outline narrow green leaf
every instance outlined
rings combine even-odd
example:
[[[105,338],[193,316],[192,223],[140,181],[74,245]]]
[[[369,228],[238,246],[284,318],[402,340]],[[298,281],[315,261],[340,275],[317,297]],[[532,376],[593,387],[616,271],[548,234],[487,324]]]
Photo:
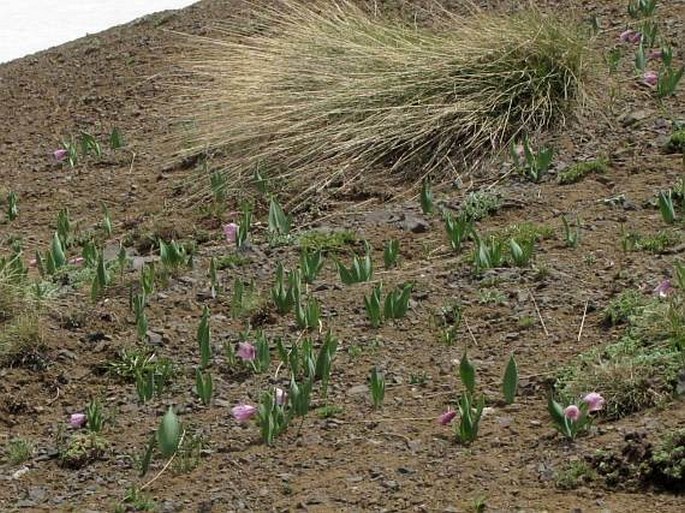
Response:
[[[511,404],[514,402],[518,386],[518,370],[516,361],[512,352],[505,370],[503,382],[503,391],[506,404]]]
[[[470,395],[472,396],[475,390],[475,368],[468,359],[466,352],[464,352],[463,356],[460,362],[459,369],[460,379]]]

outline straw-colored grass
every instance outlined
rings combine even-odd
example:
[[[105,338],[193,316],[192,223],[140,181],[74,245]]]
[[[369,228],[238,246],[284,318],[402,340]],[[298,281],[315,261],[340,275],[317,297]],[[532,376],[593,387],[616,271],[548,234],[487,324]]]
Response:
[[[185,119],[193,119],[193,131],[183,134],[188,154],[216,148],[223,157],[222,167],[238,189],[258,166],[266,175],[284,177],[287,184],[305,195],[313,193],[332,181],[356,177],[373,170],[399,171],[414,179],[477,166],[523,133],[534,133],[564,119],[583,96],[587,50],[583,33],[566,20],[553,19],[534,11],[506,15],[473,10],[466,18],[444,12],[428,28],[370,14],[348,2],[311,2],[281,0],[275,8],[259,10],[258,30],[229,25],[224,39],[193,40],[195,56],[185,63],[206,78],[201,87],[194,86],[184,95],[179,109]]]

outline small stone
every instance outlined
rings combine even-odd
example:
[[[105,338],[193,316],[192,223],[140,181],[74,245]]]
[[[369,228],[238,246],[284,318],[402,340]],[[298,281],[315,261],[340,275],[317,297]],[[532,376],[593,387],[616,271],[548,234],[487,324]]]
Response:
[[[410,232],[415,233],[424,233],[430,231],[430,224],[424,219],[415,215],[411,214],[404,214],[402,220],[400,224],[403,229]]]
[[[348,389],[348,395],[353,396],[361,395],[365,395],[369,393],[369,389],[368,385],[364,384],[360,384],[362,385],[357,385],[352,387]]]

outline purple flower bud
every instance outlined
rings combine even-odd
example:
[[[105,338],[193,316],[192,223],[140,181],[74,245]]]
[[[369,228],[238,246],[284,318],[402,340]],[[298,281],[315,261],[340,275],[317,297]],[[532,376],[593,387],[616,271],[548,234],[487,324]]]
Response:
[[[456,411],[452,410],[447,410],[438,417],[437,422],[441,425],[446,425],[450,424],[453,419],[454,419],[456,415]]]
[[[85,413],[75,413],[70,415],[69,423],[72,427],[77,428],[81,428],[85,426],[87,419]]]
[[[583,400],[588,406],[588,412],[593,412],[601,410],[605,404],[605,400],[599,393],[595,392],[591,392],[584,397]]]
[[[53,155],[54,159],[59,162],[60,162],[66,159],[68,155],[68,151],[65,149],[62,148],[54,150]]]
[[[670,280],[666,279],[659,284],[654,290],[653,292],[661,298],[666,298],[672,290],[673,288],[671,285]]]
[[[245,422],[249,420],[257,413],[258,409],[256,406],[246,404],[242,404],[232,408],[232,414],[235,419],[239,422]]]
[[[651,86],[655,86],[658,82],[659,76],[657,72],[652,71],[648,71],[644,73],[643,78],[643,82],[648,85]]]
[[[238,345],[238,350],[236,351],[236,355],[245,361],[251,361],[255,360],[256,356],[256,350],[255,346],[247,342],[240,342]]]
[[[230,223],[225,225],[224,225],[223,229],[227,242],[231,243],[235,243],[237,238],[237,234],[240,226],[234,223]]]
[[[662,50],[658,49],[657,50],[653,50],[648,54],[647,59],[650,60],[660,60],[664,57],[663,56]]]
[[[275,387],[275,396],[276,404],[280,406],[282,406],[286,403],[287,399],[287,395],[288,395],[286,391],[279,387]]]
[[[579,408],[575,405],[570,405],[564,409],[564,416],[569,419],[575,422],[579,420],[581,416],[581,412]]]
[[[640,42],[642,38],[642,34],[641,33],[631,29],[628,29],[620,34],[619,38],[621,42],[625,42],[636,43]]]

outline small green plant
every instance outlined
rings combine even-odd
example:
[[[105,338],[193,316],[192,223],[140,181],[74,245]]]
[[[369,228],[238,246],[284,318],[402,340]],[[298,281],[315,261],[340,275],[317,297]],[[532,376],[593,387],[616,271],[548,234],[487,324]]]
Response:
[[[592,424],[593,420],[591,413],[598,411],[603,408],[604,400],[601,395],[596,393],[586,394],[584,399],[580,401],[578,406],[574,404],[569,404],[565,406],[554,400],[551,394],[548,400],[548,408],[554,427],[569,440],[574,440],[578,435],[587,431]]]
[[[562,185],[574,184],[581,181],[587,176],[591,174],[604,174],[608,168],[607,161],[600,159],[576,163],[570,166],[559,173],[558,181]]]
[[[298,239],[301,250],[328,252],[336,252],[341,250],[354,244],[358,241],[356,234],[349,230],[328,232],[313,230],[300,235]]]
[[[386,385],[384,376],[375,365],[371,372],[370,379],[370,387],[371,393],[374,409],[379,409],[384,401]]]
[[[111,150],[117,150],[125,146],[125,142],[121,130],[117,127],[113,127],[110,133],[109,140],[109,145]]]
[[[616,297],[610,301],[604,311],[603,318],[603,323],[613,326],[628,322],[632,316],[640,312],[644,304],[644,296],[637,290],[633,289],[629,289],[623,291]]]
[[[254,280],[252,281],[246,286],[240,278],[234,278],[233,289],[231,301],[231,314],[233,318],[239,318],[255,310],[258,306],[260,302],[259,295]]]
[[[320,322],[321,310],[318,301],[313,297],[309,297],[304,305],[303,305],[301,301],[297,301],[294,306],[296,322],[299,329],[303,329],[312,330],[318,327]]]
[[[502,198],[498,193],[486,189],[486,190],[471,191],[465,198],[461,209],[464,216],[469,220],[474,222],[482,219],[498,211],[502,204]]]
[[[311,285],[316,279],[324,264],[323,253],[320,251],[311,252],[306,249],[303,249],[300,254],[300,268],[304,282]]]
[[[504,263],[504,243],[491,235],[488,239],[482,239],[476,236],[476,247],[473,254],[473,262],[477,275],[488,269],[502,267]]]
[[[251,228],[252,216],[252,208],[249,203],[245,202],[242,208],[241,218],[236,238],[236,245],[239,249],[245,247],[248,242],[248,240]]]
[[[582,485],[588,485],[597,478],[597,472],[586,462],[581,460],[569,463],[566,467],[555,474],[555,486],[560,489],[565,490],[570,490],[575,489]]]
[[[518,366],[513,353],[512,353],[505,369],[503,380],[503,391],[504,399],[506,404],[511,404],[514,402],[518,387]]]
[[[28,439],[16,437],[9,440],[5,448],[5,458],[10,465],[15,466],[24,463],[32,457],[34,450],[33,444]]]
[[[399,240],[395,239],[391,239],[385,246],[383,256],[385,269],[388,270],[397,265],[399,254]]]
[[[272,445],[275,438],[281,435],[288,427],[289,420],[284,407],[276,398],[274,392],[269,391],[262,394],[262,398],[258,408],[257,424],[259,425],[263,441],[268,445]]]
[[[170,270],[174,273],[178,271],[181,266],[189,265],[190,259],[184,246],[173,240],[169,243],[167,243],[161,239],[159,240],[160,260],[165,269]]]
[[[110,277],[105,264],[104,259],[103,250],[98,252],[96,267],[91,287],[91,297],[94,301],[103,293],[110,281]]]
[[[113,232],[113,228],[112,219],[109,210],[103,202],[102,206],[103,214],[102,227],[107,237],[111,237]]]
[[[538,152],[533,152],[529,141],[526,137],[522,144],[523,155],[521,155],[521,150],[517,150],[512,144],[511,152],[516,166],[524,177],[536,183],[540,181],[546,174],[551,164],[553,156],[553,150],[550,148],[541,148]]]
[[[367,247],[367,254],[363,257],[359,257],[358,255],[354,255],[351,265],[349,268],[340,262],[336,262],[341,280],[345,285],[349,285],[362,282],[370,281],[373,274],[373,265],[370,253]]]
[[[377,329],[381,324],[383,319],[382,302],[381,296],[382,292],[382,284],[378,283],[373,289],[370,296],[365,296],[364,299],[365,308],[372,328]]]
[[[663,220],[668,224],[673,224],[676,219],[676,216],[673,199],[671,189],[666,192],[661,192],[658,196],[658,203],[660,212]]]
[[[298,270],[294,270],[289,273],[287,279],[288,285],[286,289],[283,267],[279,262],[277,267],[276,276],[276,282],[271,291],[272,299],[278,312],[282,315],[286,314],[291,311],[293,307],[300,299],[300,293],[301,287],[300,278],[300,274]]]
[[[254,346],[255,348],[255,357],[252,362],[252,366],[255,373],[263,373],[267,371],[271,362],[271,353],[269,340],[263,331],[260,330],[256,333]]]
[[[139,281],[141,290],[146,297],[151,295],[154,291],[155,287],[156,273],[156,269],[154,263],[145,263],[141,268]]]
[[[463,213],[454,218],[450,212],[445,212],[444,217],[445,227],[451,247],[454,251],[459,252],[465,240],[470,236],[474,235],[473,221],[469,216]]]
[[[96,138],[88,132],[82,131],[80,135],[80,145],[82,154],[87,156],[90,155],[94,156],[98,158],[102,156],[102,150],[100,145]]]
[[[213,393],[213,380],[210,372],[201,370],[201,368],[196,368],[196,387],[197,395],[205,406],[209,406]]]
[[[283,209],[274,196],[270,201],[268,219],[268,228],[270,233],[279,236],[287,236],[290,231],[292,221],[291,217],[286,215]]]
[[[59,462],[61,466],[68,468],[81,468],[89,463],[102,457],[108,446],[107,441],[96,432],[88,431],[78,432],[71,436],[65,444],[59,448]]]
[[[314,368],[315,372],[314,373],[315,378],[321,381],[322,385],[322,396],[327,397],[327,390],[332,368],[332,362],[336,354],[339,342],[329,329],[326,334],[317,355]]]
[[[209,174],[210,182],[210,186],[214,203],[218,206],[221,206],[225,204],[227,198],[226,191],[228,186],[228,182],[225,174],[219,170],[215,170]]]
[[[145,310],[146,300],[146,296],[143,292],[132,297],[132,308],[135,315],[136,329],[139,340],[144,340],[147,335],[148,327],[148,319]]]
[[[172,456],[178,449],[181,442],[182,432],[182,428],[179,420],[172,406],[170,406],[161,420],[156,433],[156,444],[159,449],[162,456],[167,458]]]
[[[59,211],[57,221],[57,233],[62,243],[63,248],[67,249],[72,245],[73,241],[73,230],[69,212],[68,208],[64,208]]]
[[[135,511],[154,511],[156,508],[156,504],[149,495],[145,494],[141,489],[135,486],[132,486],[126,490],[124,498],[115,510],[115,513],[124,513],[129,511],[129,506]]]
[[[85,411],[86,419],[86,428],[93,433],[101,433],[104,423],[104,417],[100,401],[96,400],[92,400],[87,406]]]
[[[13,221],[17,218],[18,214],[18,196],[14,191],[10,191],[7,196],[7,202],[6,217],[9,222]]]
[[[413,285],[410,282],[388,293],[385,299],[383,312],[385,319],[399,319],[404,317],[407,313]]]
[[[200,354],[200,366],[203,370],[207,368],[212,357],[211,338],[211,332],[209,322],[210,313],[208,307],[204,305],[202,316],[197,331],[197,337]]]
[[[567,246],[571,248],[577,247],[580,243],[581,238],[581,234],[580,230],[581,224],[580,220],[576,216],[576,222],[574,227],[572,228],[569,223],[566,217],[562,215],[562,219],[564,234],[564,240]]]
[[[534,253],[534,240],[526,240],[519,242],[512,238],[509,242],[510,257],[513,264],[518,267],[526,267],[529,265]]]
[[[672,132],[666,144],[666,150],[670,153],[681,153],[685,154],[685,128],[681,128]]]
[[[485,399],[483,394],[477,402],[475,399],[475,368],[468,359],[465,352],[460,361],[459,368],[459,373],[461,381],[465,389],[458,401],[458,408],[460,417],[458,423],[455,423],[455,432],[457,440],[464,445],[469,445],[477,438],[480,422],[485,404]]]
[[[628,13],[631,17],[636,19],[645,18],[651,17],[654,13],[657,5],[657,0],[631,0],[628,5]]]
[[[685,65],[676,70],[670,66],[665,66],[661,71],[658,76],[656,92],[657,90],[657,97],[661,99],[675,95],[676,90],[685,72]]]
[[[429,215],[433,213],[433,195],[430,181],[427,178],[422,181],[422,184],[420,194],[420,203],[422,211],[425,215]]]

